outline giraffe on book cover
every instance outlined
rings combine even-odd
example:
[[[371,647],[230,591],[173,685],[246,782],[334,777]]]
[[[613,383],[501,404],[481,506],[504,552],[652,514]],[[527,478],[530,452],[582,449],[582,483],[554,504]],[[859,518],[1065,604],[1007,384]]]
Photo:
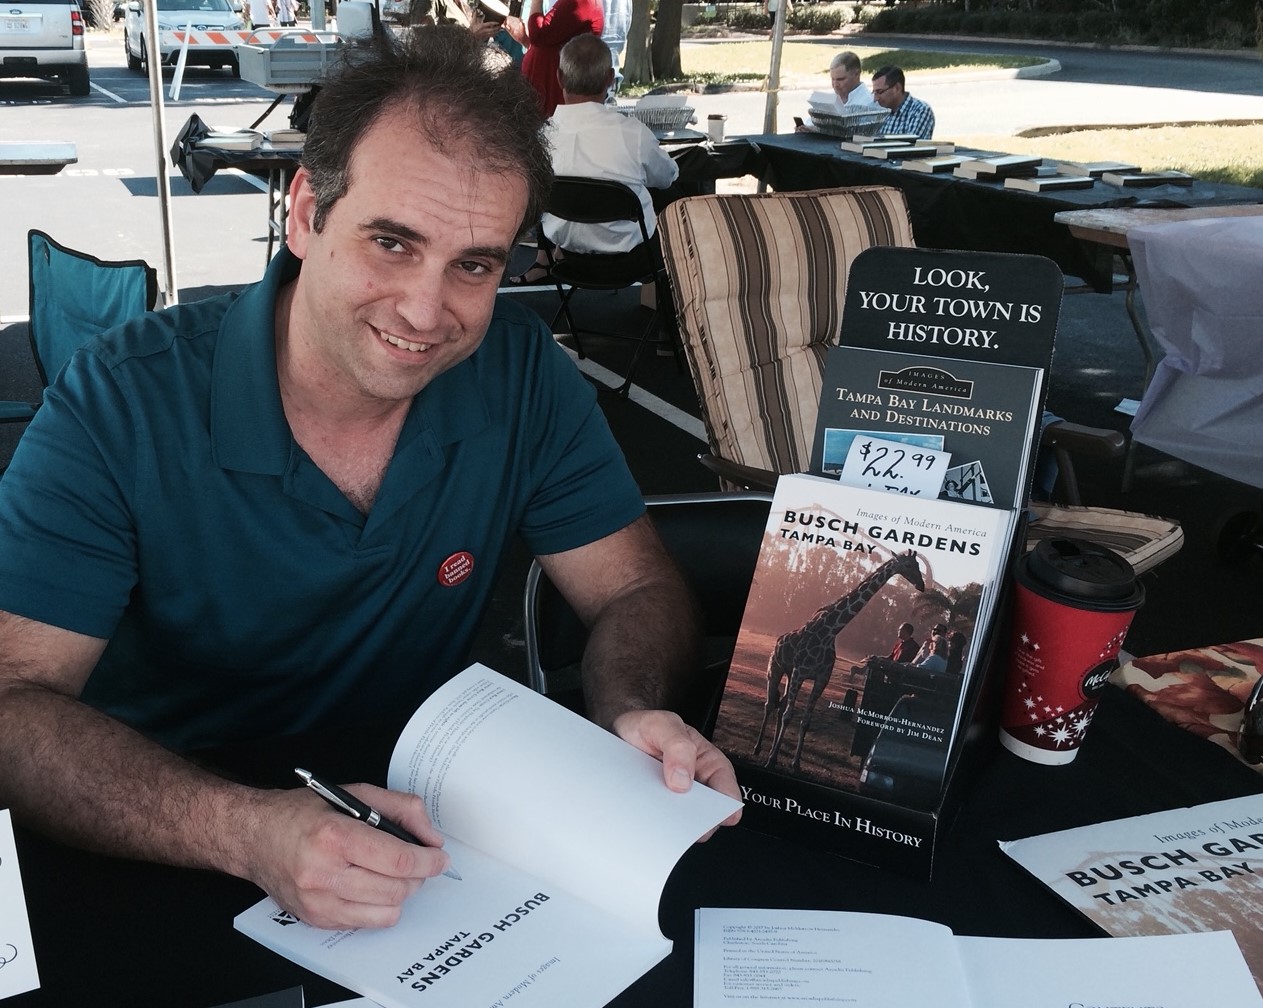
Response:
[[[757,757],[770,721],[776,714],[777,725],[765,766],[774,767],[785,729],[804,681],[811,680],[812,686],[800,719],[798,738],[792,763],[795,772],[799,769],[804,742],[816,703],[830,681],[834,667],[837,635],[862,609],[893,576],[902,576],[920,592],[926,591],[917,552],[910,550],[882,564],[849,592],[818,610],[804,625],[780,636],[772,650],[767,667],[767,698],[763,720],[753,752]]]

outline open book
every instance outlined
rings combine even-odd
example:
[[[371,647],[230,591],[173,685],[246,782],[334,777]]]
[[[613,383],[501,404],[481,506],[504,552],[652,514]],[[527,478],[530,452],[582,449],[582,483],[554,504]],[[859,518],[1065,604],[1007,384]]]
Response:
[[[1170,1008],[1254,1008],[1263,1004],[1231,932],[1110,939],[1017,939],[956,936],[944,925],[908,917],[835,911],[702,908],[697,911],[694,1008],[783,1008],[802,1003],[870,1008],[923,1008],[929,1004],[964,1008],[1062,1008],[1078,1006],[1160,1006]]]
[[[422,993],[426,1004],[467,1008],[592,1006],[606,1003],[671,951],[658,926],[658,905],[668,874],[687,847],[737,809],[739,803],[697,783],[684,795],[666,789],[660,762],[553,702],[484,667],[475,664],[436,691],[408,722],[392,754],[387,786],[420,795],[434,824],[448,836],[445,847],[462,879],[432,878],[407,901],[400,924],[388,929],[321,930],[297,921],[268,898],[235,918],[237,929],[302,965],[386,1006],[414,1006]]]

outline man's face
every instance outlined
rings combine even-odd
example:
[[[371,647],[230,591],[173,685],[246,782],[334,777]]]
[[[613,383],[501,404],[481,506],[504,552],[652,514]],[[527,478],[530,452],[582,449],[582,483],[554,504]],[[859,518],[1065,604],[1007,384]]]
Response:
[[[840,65],[831,69],[830,76],[833,89],[838,98],[844,99],[857,87],[860,81],[860,70],[849,71],[844,67]]]
[[[898,107],[902,101],[905,89],[902,85],[890,85],[886,78],[875,76],[872,81],[871,90],[875,101],[881,106],[892,110]]]
[[[305,170],[300,169],[291,188],[289,248],[304,261],[282,337],[302,378],[334,402],[369,405],[410,400],[439,374],[473,354],[485,336],[501,274],[525,212],[528,186],[521,176],[483,173],[465,152],[439,153],[418,130],[411,112],[387,112],[364,135],[351,156],[348,191],[331,208],[319,233],[313,229],[314,199]]]

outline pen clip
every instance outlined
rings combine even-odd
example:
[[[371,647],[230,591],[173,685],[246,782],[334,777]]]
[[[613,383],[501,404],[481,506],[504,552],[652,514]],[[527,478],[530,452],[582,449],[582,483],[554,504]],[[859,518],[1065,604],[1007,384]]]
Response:
[[[360,810],[347,803],[343,798],[329,789],[309,772],[296,769],[296,773],[304,781],[305,785],[313,790],[323,799],[357,820],[362,818]]]

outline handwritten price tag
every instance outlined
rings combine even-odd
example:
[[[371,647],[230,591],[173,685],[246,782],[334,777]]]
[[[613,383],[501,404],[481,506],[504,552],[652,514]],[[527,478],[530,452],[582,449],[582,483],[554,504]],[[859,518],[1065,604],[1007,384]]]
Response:
[[[860,436],[853,439],[838,480],[844,484],[930,498],[938,497],[951,456],[950,453],[876,438]]]

